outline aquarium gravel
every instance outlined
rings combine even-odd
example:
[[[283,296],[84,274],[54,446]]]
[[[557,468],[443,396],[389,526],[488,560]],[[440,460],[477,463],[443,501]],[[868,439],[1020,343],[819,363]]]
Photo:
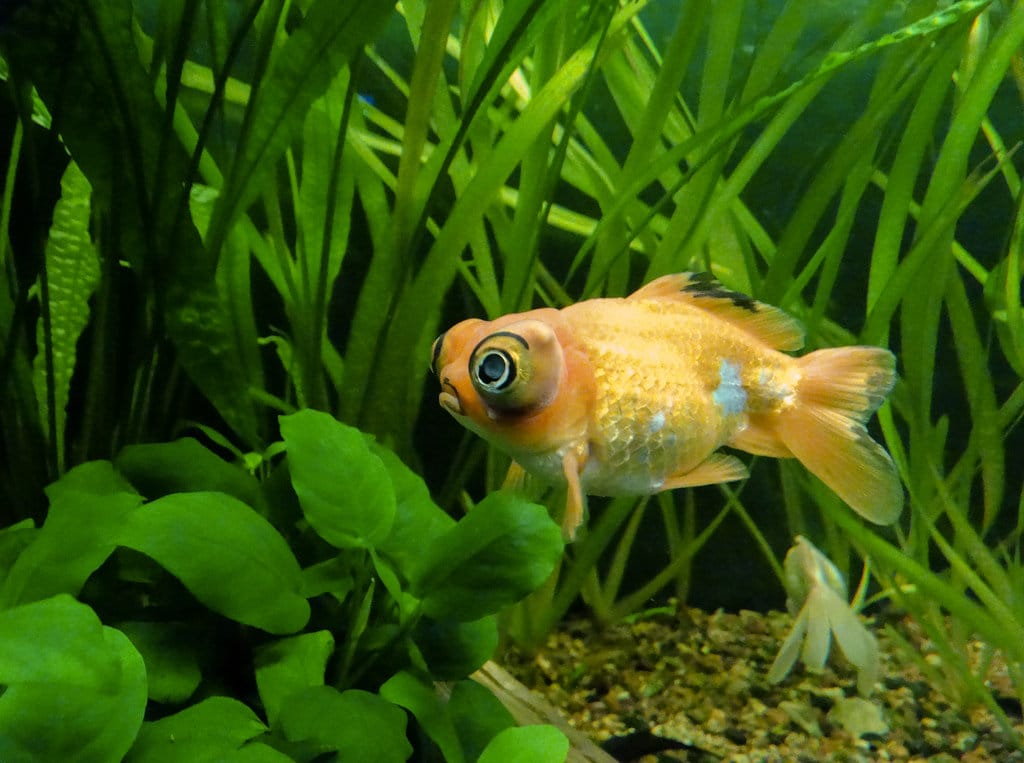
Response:
[[[780,686],[767,682],[767,671],[793,620],[781,612],[710,612],[680,607],[675,615],[663,614],[598,630],[590,620],[569,620],[533,657],[511,648],[504,657],[505,667],[559,710],[572,726],[590,735],[620,761],[726,761],[730,763],[800,761],[1024,761],[1024,755],[1003,739],[992,715],[983,706],[968,707],[940,693],[904,655],[899,656],[889,626],[919,650],[929,665],[941,666],[941,660],[916,626],[896,613],[884,616],[885,624],[874,622],[882,651],[880,679],[867,701],[857,695],[856,671],[840,658],[832,660],[822,673],[809,673],[799,665]],[[1018,733],[1024,732],[1019,703],[1013,697],[1005,666],[996,656],[986,678]]]

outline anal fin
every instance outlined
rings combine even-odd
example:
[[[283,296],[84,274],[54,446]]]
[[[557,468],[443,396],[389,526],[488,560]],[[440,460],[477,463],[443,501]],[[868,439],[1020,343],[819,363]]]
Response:
[[[727,444],[731,447],[756,455],[760,455],[775,458],[790,458],[794,455],[783,441],[782,441],[769,418],[771,414],[749,414],[747,426],[731,438]]]
[[[660,490],[668,490],[680,488],[723,483],[744,479],[750,476],[747,467],[738,458],[721,453],[713,453],[705,460],[692,469],[684,473],[672,475],[665,480]]]

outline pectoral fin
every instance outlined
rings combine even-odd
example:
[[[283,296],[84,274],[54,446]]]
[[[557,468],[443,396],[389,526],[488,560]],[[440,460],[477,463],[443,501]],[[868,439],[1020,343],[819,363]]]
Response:
[[[580,473],[582,466],[575,452],[568,450],[563,457],[562,465],[567,487],[566,506],[562,524],[563,536],[570,541],[575,539],[576,533],[583,520],[585,505],[585,501],[580,482]]]
[[[714,453],[705,460],[689,471],[673,475],[667,478],[660,490],[667,490],[679,488],[722,483],[744,479],[748,477],[749,473],[745,465],[735,457],[719,453]]]

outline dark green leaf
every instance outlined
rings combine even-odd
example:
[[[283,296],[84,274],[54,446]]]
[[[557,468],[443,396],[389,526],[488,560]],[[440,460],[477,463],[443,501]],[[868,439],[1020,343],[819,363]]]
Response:
[[[102,763],[122,759],[140,728],[146,704],[146,674],[142,658],[121,632],[103,626],[93,611],[65,594],[0,612],[0,686],[5,687],[0,697],[0,761],[49,761],[68,760]]]
[[[516,725],[515,720],[498,698],[488,689],[475,681],[467,679],[457,682],[452,688],[449,700],[449,711],[455,724],[467,759],[476,760],[495,736],[502,731]]]
[[[406,671],[402,671],[393,676],[380,687],[380,696],[389,701],[408,710],[442,753],[446,763],[462,763],[466,760],[455,728],[449,713],[446,701],[431,681],[416,676]]]
[[[304,410],[280,419],[281,433],[286,445],[292,482],[306,518],[321,537],[336,547],[375,546],[388,536],[395,518],[396,500],[387,470],[380,457],[371,452],[362,433],[337,421],[327,414],[311,410]]]
[[[51,504],[67,498],[68,494],[84,493],[99,496],[115,496],[127,493],[135,495],[136,491],[115,469],[111,461],[97,460],[80,464],[66,473],[57,481],[47,486],[45,492]]]
[[[214,491],[226,493],[255,508],[259,508],[263,500],[257,480],[242,468],[223,460],[193,438],[182,438],[171,442],[130,445],[120,451],[114,461],[115,465],[144,496],[153,499],[176,492]]]
[[[519,600],[540,586],[551,573],[563,550],[561,532],[543,507],[502,492],[490,495],[453,527],[428,547],[413,577],[412,593],[423,600],[423,611],[436,619],[477,620]]]
[[[272,63],[246,116],[247,133],[232,166],[210,225],[210,240],[216,248],[236,218],[263,189],[263,184],[284,152],[299,132],[313,102],[325,92],[333,79],[363,47],[371,42],[384,21],[393,11],[393,6],[373,0],[359,0],[341,5],[333,0],[316,0],[283,45],[275,50]]]
[[[109,462],[89,462],[74,469],[61,480],[47,488],[51,503],[46,521],[31,543],[14,562],[0,589],[0,608],[42,599],[58,593],[77,594],[90,575],[110,556],[117,544],[117,534],[128,518],[142,503],[142,498],[133,492],[121,492],[122,487],[130,489],[114,472]]]
[[[289,695],[302,689],[323,685],[327,662],[334,650],[334,636],[328,631],[317,631],[283,639],[263,645],[256,650],[255,659],[256,680],[261,700],[271,726],[276,728],[278,715],[285,700]]]
[[[317,741],[325,751],[341,751],[346,760],[388,763],[406,761],[413,751],[406,737],[406,716],[404,711],[375,694],[359,690],[340,692],[327,685],[304,690],[290,696],[280,712],[280,726],[286,738],[292,741]]]
[[[479,758],[477,763],[563,763],[568,753],[569,743],[565,735],[555,727],[548,725],[535,725],[506,729],[498,734],[487,747]]]
[[[445,531],[454,526],[455,521],[434,503],[422,478],[411,470],[395,453],[367,437],[370,450],[380,458],[390,476],[396,499],[396,515],[390,534],[378,545],[378,550],[393,559],[403,574],[407,577],[413,565],[424,549]]]
[[[152,78],[142,65],[136,43],[132,4],[118,0],[35,0],[21,4],[0,33],[0,40],[12,70],[33,83],[59,124],[60,136],[94,189],[93,206],[111,217],[112,250],[125,253],[144,287],[160,290],[166,330],[176,345],[178,356],[189,375],[246,443],[256,442],[255,414],[248,395],[248,384],[231,335],[230,324],[214,282],[216,254],[205,251],[188,213],[187,195],[191,182],[190,161],[155,96]]]
[[[192,645],[193,634],[188,626],[182,623],[141,621],[117,623],[117,627],[125,634],[140,653],[145,663],[148,682],[148,697],[154,701],[168,703],[181,703],[188,699],[197,688],[202,678],[196,651]]]
[[[453,620],[436,621],[430,618],[423,618],[418,622],[413,635],[414,642],[422,654],[433,677],[438,680],[454,680],[463,678],[479,668],[494,655],[498,645],[498,628],[495,616],[488,616],[476,621],[460,622]]]
[[[158,721],[144,723],[124,763],[203,763],[238,759],[233,755],[248,741],[266,732],[267,728],[249,707],[231,698],[214,696]]]
[[[301,629],[309,617],[309,606],[302,594],[301,570],[285,541],[273,527],[248,506],[223,493],[196,492],[169,495],[154,501],[132,514],[118,536],[118,543],[150,556],[175,576],[206,606],[232,619],[275,633],[290,633]]]
[[[0,530],[0,580],[6,579],[11,567],[22,552],[34,539],[38,531],[31,519],[27,519]]]
[[[344,600],[355,586],[351,570],[351,566],[343,557],[337,556],[303,569],[303,592],[305,597],[310,598],[326,593],[330,593],[340,601]]]

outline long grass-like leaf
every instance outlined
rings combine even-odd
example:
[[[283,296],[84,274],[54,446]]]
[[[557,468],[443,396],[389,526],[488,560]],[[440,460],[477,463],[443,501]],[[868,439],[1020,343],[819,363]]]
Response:
[[[391,11],[388,5],[366,0],[346,4],[341,10],[333,0],[317,0],[309,8],[302,22],[275,53],[271,67],[250,102],[246,120],[248,127],[227,175],[218,206],[211,221],[208,240],[211,251],[216,252],[238,214],[262,192],[264,184],[285,150],[299,132],[306,114],[313,101],[323,94],[332,80],[362,47],[372,40]]]
[[[178,202],[188,194],[187,159],[178,145],[167,149],[165,181],[159,188],[154,187],[157,157],[164,142],[161,132],[165,122],[135,48],[130,7],[114,0],[27,4],[3,30],[3,42],[11,63],[30,77],[48,104],[66,144],[94,188],[94,206],[117,213],[116,239],[108,243],[129,259],[140,282],[148,286],[182,362],[193,380],[245,442],[256,441],[256,429],[243,375],[229,337],[225,316],[213,282],[213,266],[193,226],[174,217],[176,209],[187,213],[187,203]]]

